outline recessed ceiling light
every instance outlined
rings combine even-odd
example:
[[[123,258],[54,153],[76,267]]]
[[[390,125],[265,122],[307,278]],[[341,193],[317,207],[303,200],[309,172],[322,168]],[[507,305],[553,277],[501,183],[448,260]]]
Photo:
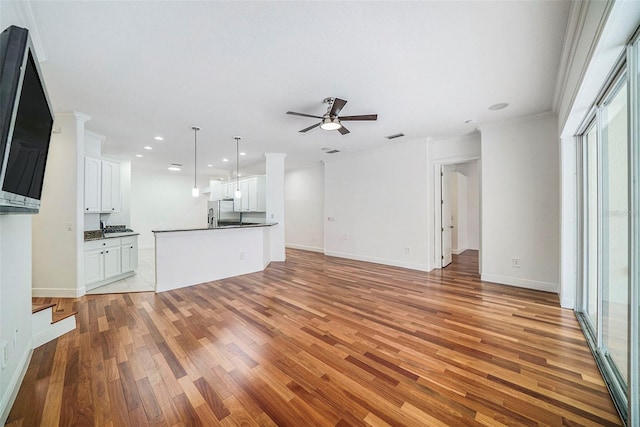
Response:
[[[144,149],[148,150],[152,150],[154,148],[150,146],[144,146]]]
[[[246,156],[246,153],[244,152],[240,152],[239,155],[242,156]]]
[[[141,158],[144,156],[140,154],[136,154],[136,157]]]
[[[490,106],[488,109],[493,111],[500,110],[504,109],[510,105],[507,103],[498,103]]]
[[[464,123],[467,124],[474,124],[476,123],[476,119],[468,119],[467,121],[466,119]]]
[[[206,165],[209,167],[213,167],[213,165],[211,164]]]
[[[154,139],[158,141],[162,141],[165,139],[161,136],[155,136]]]
[[[171,166],[167,168],[169,169],[167,170],[174,171],[180,171],[181,169],[181,168],[173,166]]]
[[[223,162],[227,162],[230,161],[226,158],[223,158],[222,160]]]

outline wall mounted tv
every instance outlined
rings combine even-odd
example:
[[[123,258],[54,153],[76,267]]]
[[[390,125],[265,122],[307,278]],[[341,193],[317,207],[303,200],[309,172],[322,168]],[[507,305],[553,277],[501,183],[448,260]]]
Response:
[[[12,26],[0,33],[0,196],[0,213],[37,213],[40,207],[44,176],[54,117],[35,52],[27,29]]]

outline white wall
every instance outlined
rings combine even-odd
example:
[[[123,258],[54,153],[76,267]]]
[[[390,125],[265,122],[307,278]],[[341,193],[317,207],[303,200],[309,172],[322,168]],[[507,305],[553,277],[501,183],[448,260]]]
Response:
[[[45,173],[40,213],[33,218],[33,296],[74,297],[84,295],[83,233],[84,229],[83,198],[84,168],[84,122],[90,118],[82,113],[55,113],[55,127],[60,131],[52,135]]]
[[[456,165],[456,170],[462,174],[467,178],[467,198],[466,202],[467,206],[467,249],[480,250],[480,191],[481,187],[480,182],[480,160],[475,160]]]
[[[430,270],[428,246],[430,231],[428,227],[428,199],[429,175],[427,165],[427,144],[423,142],[410,142],[402,144],[395,144],[390,147],[329,160],[325,164],[325,254],[422,270]],[[328,221],[329,216],[336,220]],[[404,252],[409,247],[409,254]]]
[[[31,315],[31,300],[32,260],[31,256],[32,244],[32,215],[0,215],[0,343],[4,343],[8,346],[9,362],[6,368],[0,368],[0,426],[4,424],[31,357],[32,342]],[[16,340],[14,346],[14,336]]]
[[[467,177],[458,171],[451,172],[450,180],[451,198],[451,211],[452,221],[451,225],[454,227],[451,234],[452,238],[451,248],[453,254],[459,254],[468,249],[468,209],[467,202],[468,198],[467,181]]]
[[[553,114],[544,114],[506,123],[482,126],[482,279],[489,281],[555,292],[559,290],[560,213],[559,208],[559,153],[557,119]],[[512,268],[512,258],[520,258],[520,268]]]
[[[324,252],[324,163],[319,163],[297,170],[288,171],[285,176],[285,216],[286,220],[285,241],[287,247],[296,248],[320,252]]]
[[[168,230],[198,228],[207,228],[207,207],[208,195],[202,195],[196,198],[192,197],[193,177],[174,173],[167,171],[166,173],[133,167],[131,171],[131,228],[140,234],[138,242],[140,248],[149,248],[154,246],[154,238],[152,230]],[[209,181],[208,177],[198,177],[198,188],[208,187]]]

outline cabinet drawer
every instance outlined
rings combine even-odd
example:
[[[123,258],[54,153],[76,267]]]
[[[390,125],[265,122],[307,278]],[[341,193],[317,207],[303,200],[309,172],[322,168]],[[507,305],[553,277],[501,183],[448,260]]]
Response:
[[[104,239],[88,241],[84,242],[84,247],[85,251],[87,251],[101,248],[121,246],[121,238],[111,238],[109,239]]]
[[[125,237],[120,237],[121,245],[129,245],[133,244],[135,239],[137,239],[137,236],[129,236]]]

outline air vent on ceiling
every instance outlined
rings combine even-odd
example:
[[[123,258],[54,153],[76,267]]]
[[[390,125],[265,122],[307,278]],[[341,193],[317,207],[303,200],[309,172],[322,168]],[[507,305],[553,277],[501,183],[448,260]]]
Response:
[[[334,149],[333,150],[327,151],[325,152],[328,154],[333,154],[338,153],[341,151]]]
[[[405,136],[403,133],[399,133],[391,135],[384,137],[390,140],[393,139]]]

